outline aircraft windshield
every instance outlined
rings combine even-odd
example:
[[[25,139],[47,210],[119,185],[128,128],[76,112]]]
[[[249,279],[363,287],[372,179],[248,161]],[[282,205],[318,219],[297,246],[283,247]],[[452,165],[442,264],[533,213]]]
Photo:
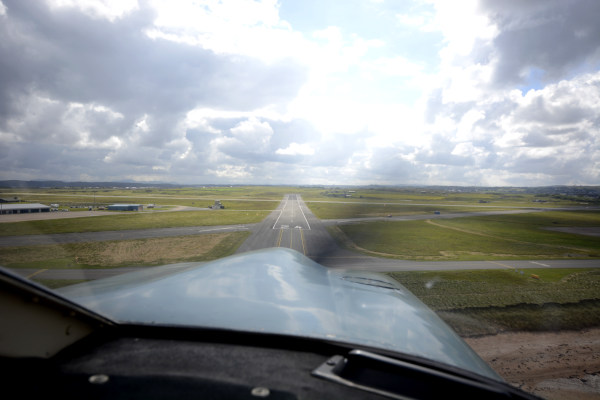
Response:
[[[148,273],[161,284],[194,271],[197,286],[172,286],[163,296],[227,300],[218,323],[245,329],[252,325],[234,317],[263,310],[262,326],[281,327],[283,321],[307,324],[277,333],[303,334],[313,329],[327,337],[327,323],[335,323],[329,334],[347,340],[370,337],[383,348],[394,332],[410,332],[399,351],[434,358],[445,352],[449,364],[465,366],[457,353],[412,345],[437,328],[428,322],[403,331],[401,315],[382,311],[401,300],[386,294],[377,306],[376,294],[407,291],[432,310],[504,380],[539,396],[561,398],[598,391],[600,319],[600,67],[600,3],[587,1],[516,2],[411,0],[292,1],[288,0],[184,1],[34,1],[0,0],[0,161],[0,266],[93,307],[91,293],[120,293],[109,302],[99,304],[132,321],[152,320],[122,290],[136,288]],[[229,266],[230,260],[275,248],[320,265],[325,284],[291,273],[275,262],[252,274]],[[373,325],[341,329],[355,311]],[[281,307],[287,301],[324,312],[289,319],[303,308]],[[160,287],[146,286],[136,296],[149,299]],[[323,289],[313,293],[302,277]],[[195,322],[210,325],[210,318]]]

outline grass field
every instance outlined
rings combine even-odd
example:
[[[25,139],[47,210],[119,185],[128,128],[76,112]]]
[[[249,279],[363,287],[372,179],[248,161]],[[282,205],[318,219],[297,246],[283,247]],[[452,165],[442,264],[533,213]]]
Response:
[[[600,269],[528,269],[524,271],[504,270],[399,272],[389,274],[434,310],[462,336],[489,334],[512,330],[522,330],[535,331],[569,329],[577,330],[600,325]],[[537,279],[532,278],[532,274],[537,275]]]
[[[207,261],[223,257],[232,254],[247,237],[249,232],[239,232],[160,238],[110,241],[31,246],[5,247],[0,249],[0,264],[9,268],[64,269],[111,268],[127,266],[143,266],[195,261]]]
[[[582,199],[574,197],[531,193],[525,189],[513,188],[473,188],[460,190],[445,188],[359,188],[348,189],[316,187],[252,186],[207,186],[205,187],[112,189],[108,188],[12,189],[0,189],[0,197],[11,197],[16,196],[27,202],[35,202],[67,204],[104,205],[114,203],[130,203],[196,206],[205,206],[217,200],[267,200],[280,201],[287,193],[300,193],[305,201],[341,201],[347,203],[376,203],[380,202],[395,203],[407,203],[457,205],[486,205],[496,207],[549,207],[578,205],[584,200],[589,203],[590,199]]]
[[[331,229],[332,234],[344,245],[372,255],[413,260],[485,260],[530,259],[595,258],[600,258],[600,240],[596,237],[558,232],[545,229],[551,227],[581,227],[600,226],[600,213],[587,211],[555,211],[523,214],[469,217],[443,220],[391,221],[368,222],[357,224],[340,225]]]
[[[506,208],[487,206],[483,209],[481,206],[457,205],[444,206],[436,205],[416,205],[409,202],[400,204],[396,203],[381,204],[357,203],[337,203],[315,202],[308,202],[307,204],[313,213],[320,219],[338,219],[355,218],[395,216],[418,215],[433,215],[435,211],[450,213],[485,211],[501,210]]]
[[[37,193],[35,194],[28,194],[22,197],[22,201],[46,204],[58,203],[63,208],[77,207],[87,210],[89,206],[96,207],[105,207],[112,204],[120,203],[148,205],[153,204],[158,207],[171,206],[183,206],[205,208],[213,205],[216,200],[221,200],[227,209],[241,209],[268,210],[276,208],[282,199],[273,200],[247,199],[223,199],[212,197],[191,197],[147,196],[142,197],[136,196],[102,196],[67,194],[52,195],[48,194]],[[152,211],[151,209],[145,208],[145,211]]]
[[[5,197],[18,196],[22,201],[31,202],[41,202],[56,203],[67,202],[92,204],[95,200],[97,204],[122,203],[138,203],[175,204],[191,206],[191,205],[200,206],[206,203],[211,204],[216,200],[232,199],[245,200],[271,200],[280,201],[286,193],[295,193],[299,188],[263,186],[236,186],[234,187],[209,187],[161,189],[157,188],[119,189],[101,188],[103,189],[85,188],[45,189],[29,189],[25,190],[15,189],[0,189],[0,196]]]
[[[284,187],[258,186],[237,187],[208,187],[163,189],[155,188],[123,189],[97,188],[35,189],[24,190],[12,189],[0,189],[0,197],[17,197],[24,202],[37,202],[45,204],[58,204],[62,207],[80,206],[86,208],[90,206],[98,207],[118,203],[143,204],[154,204],[159,207],[170,206],[187,206],[204,208],[214,204],[214,200],[221,200],[227,209],[242,210],[272,210],[277,206],[285,194],[293,192],[293,188]]]
[[[497,207],[539,207],[576,206],[582,203],[600,205],[599,200],[578,197],[536,193],[524,188],[469,188],[465,189],[435,188],[402,188],[378,188],[330,189],[312,190],[302,193],[304,201],[339,201],[349,203],[358,203],[362,202],[371,203],[396,203],[401,202],[406,203],[456,205],[485,205]]]
[[[152,213],[141,213],[133,212],[129,214],[121,214],[71,219],[41,220],[24,222],[4,223],[0,224],[0,236],[64,233],[75,232],[88,232],[114,230],[142,229],[175,227],[229,225],[253,223],[260,222],[268,215],[269,211],[240,211],[210,210],[208,211],[195,211]]]

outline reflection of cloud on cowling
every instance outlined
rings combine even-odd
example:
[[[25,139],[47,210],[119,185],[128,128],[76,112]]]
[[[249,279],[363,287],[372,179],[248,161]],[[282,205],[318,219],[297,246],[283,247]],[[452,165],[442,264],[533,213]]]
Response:
[[[209,325],[224,327],[240,323],[252,330],[265,331],[280,330],[284,333],[295,333],[316,334],[322,332],[335,332],[335,316],[321,302],[324,299],[310,295],[298,282],[299,271],[290,271],[280,265],[269,263],[257,265],[249,265],[245,268],[227,265],[227,260],[223,260],[226,264],[218,268],[204,268],[202,277],[190,280],[186,285],[186,292],[193,297],[201,299],[205,312],[203,317]],[[290,275],[297,276],[292,279]]]
[[[434,278],[426,282],[425,285],[426,289],[432,289],[437,283],[441,281],[440,278],[436,277],[434,277]]]
[[[283,272],[281,266],[271,264],[267,264],[267,274],[274,279],[277,283],[276,288],[280,292],[276,295],[283,300],[288,301],[297,301],[299,298],[298,294],[296,290],[291,284],[284,280]]]

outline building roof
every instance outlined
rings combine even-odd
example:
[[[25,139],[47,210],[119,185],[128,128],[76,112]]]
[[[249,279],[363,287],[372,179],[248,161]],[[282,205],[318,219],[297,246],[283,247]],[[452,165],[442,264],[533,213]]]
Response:
[[[4,203],[0,205],[0,209],[5,210],[18,210],[29,209],[50,208],[50,206],[38,203],[18,204],[8,204]]]

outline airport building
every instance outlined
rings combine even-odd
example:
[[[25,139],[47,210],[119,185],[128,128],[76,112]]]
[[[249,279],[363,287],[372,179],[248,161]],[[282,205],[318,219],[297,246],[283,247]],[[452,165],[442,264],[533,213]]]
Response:
[[[143,211],[143,205],[139,204],[114,204],[108,206],[108,210],[125,211]]]
[[[24,204],[9,204],[3,203],[5,204],[0,203],[0,214],[18,214],[31,213],[50,212],[50,206],[43,205],[38,203]]]

